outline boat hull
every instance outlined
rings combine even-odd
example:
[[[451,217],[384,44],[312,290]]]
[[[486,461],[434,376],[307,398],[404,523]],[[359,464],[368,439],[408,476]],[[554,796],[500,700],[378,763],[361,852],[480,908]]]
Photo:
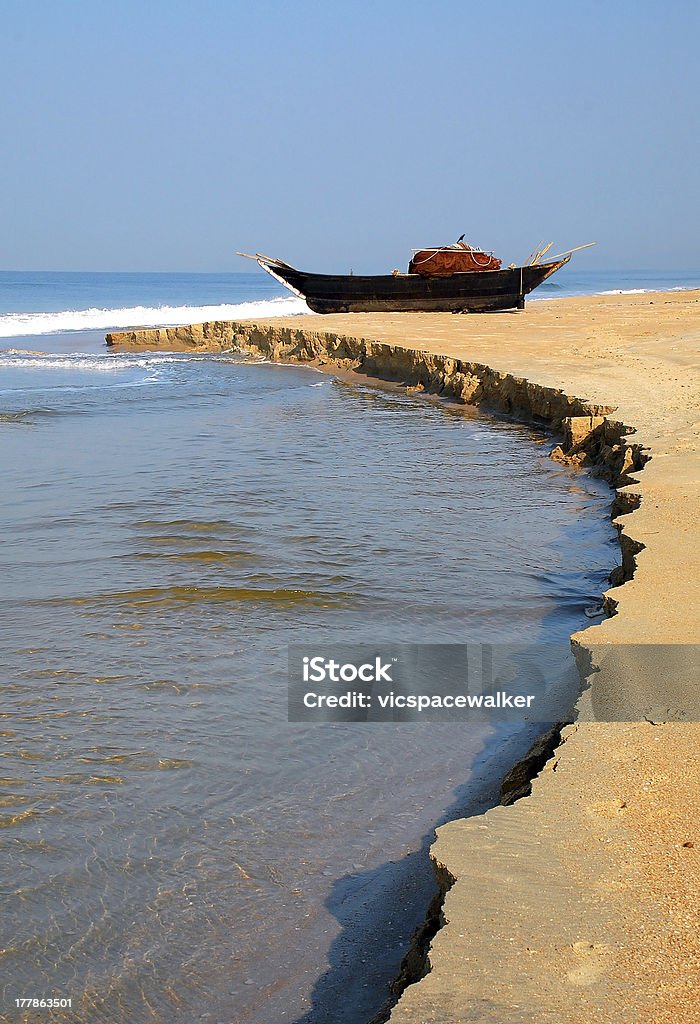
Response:
[[[491,312],[523,308],[525,297],[569,260],[568,256],[555,262],[503,270],[466,272],[443,277],[425,277],[415,274],[365,276],[357,275],[321,275],[299,271],[280,261],[260,262],[262,267],[304,299],[312,310],[321,314],[356,312]]]

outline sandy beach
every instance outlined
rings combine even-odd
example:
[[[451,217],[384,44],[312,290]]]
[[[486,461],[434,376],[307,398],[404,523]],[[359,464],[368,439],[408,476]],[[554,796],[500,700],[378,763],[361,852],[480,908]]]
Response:
[[[700,836],[696,835],[700,806],[700,728],[691,681],[697,673],[698,587],[697,523],[700,489],[698,464],[700,292],[678,291],[531,302],[524,313],[466,316],[443,314],[366,314],[298,317],[108,334],[108,343],[122,349],[218,349],[236,345],[279,360],[302,361],[384,377],[518,415],[536,417],[565,436],[559,456],[602,468],[619,490],[615,510],[622,537],[622,565],[606,598],[611,617],[575,636],[576,645],[595,662],[614,645],[622,653],[622,670],[598,672],[573,724],[525,800],[441,827],[432,855],[443,876],[455,879],[445,897],[444,922],[429,951],[430,973],[406,989],[390,1017],[394,1024],[481,1021],[502,1024],[560,1022],[700,1022],[698,915],[700,908]],[[649,655],[641,670],[632,669],[624,651],[637,653],[641,644]]]

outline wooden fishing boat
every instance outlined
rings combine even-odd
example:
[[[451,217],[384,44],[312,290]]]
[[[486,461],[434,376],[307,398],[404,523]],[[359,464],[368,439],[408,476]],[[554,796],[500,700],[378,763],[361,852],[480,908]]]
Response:
[[[451,245],[415,250],[407,273],[394,272],[388,275],[330,275],[300,271],[281,260],[261,255],[237,254],[255,260],[261,268],[307,302],[308,306],[317,313],[378,312],[397,311],[489,312],[524,308],[525,297],[570,260],[573,249],[546,261],[540,260],[546,250],[537,250],[525,265],[500,269],[501,263],[491,254],[460,241]]]

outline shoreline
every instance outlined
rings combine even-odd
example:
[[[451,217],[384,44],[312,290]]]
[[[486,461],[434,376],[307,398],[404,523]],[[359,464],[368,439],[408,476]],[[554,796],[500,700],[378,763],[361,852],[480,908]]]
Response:
[[[620,535],[622,559],[605,599],[610,618],[572,637],[588,680],[576,724],[565,729],[562,743],[532,785],[532,794],[514,804],[441,826],[431,852],[438,876],[453,878],[443,906],[444,923],[431,942],[428,974],[406,989],[389,1017],[394,1024],[473,1019],[507,1024],[524,1022],[643,1021],[700,1021],[700,996],[693,986],[692,964],[699,951],[695,927],[700,877],[691,816],[698,811],[700,716],[692,694],[698,567],[692,544],[698,505],[697,415],[691,406],[699,378],[691,349],[697,340],[700,291],[674,291],[539,301],[524,313],[458,317],[447,314],[355,314],[217,323],[109,334],[107,343],[125,349],[221,350],[235,346],[273,359],[349,369],[543,423],[564,435],[556,454],[561,460],[595,466],[618,489],[612,515]],[[668,660],[673,655],[673,685],[669,687]],[[640,653],[656,655],[657,662],[639,661]]]

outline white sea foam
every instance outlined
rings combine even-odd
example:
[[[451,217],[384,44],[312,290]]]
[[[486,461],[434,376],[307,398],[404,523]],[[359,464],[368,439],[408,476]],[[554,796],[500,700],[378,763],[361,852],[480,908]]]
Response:
[[[657,287],[649,288],[613,289],[596,293],[600,295],[611,295],[640,294],[663,292],[682,291],[696,290],[698,286],[696,283],[691,285],[661,285]]]
[[[303,299],[291,296],[253,302],[205,306],[172,306],[152,307],[138,306],[125,308],[72,310],[57,312],[0,313],[0,338],[39,335],[73,331],[118,329],[124,328],[172,326],[216,320],[227,320],[258,317],[294,315],[311,312]]]
[[[76,352],[72,353],[58,353],[38,352],[16,349],[8,349],[0,353],[0,368],[48,369],[108,372],[120,371],[132,368],[151,368],[166,364],[211,358],[207,355],[190,353],[172,354],[133,355],[128,353],[117,355],[105,354],[95,355]]]
[[[659,289],[635,288],[630,289],[611,289],[598,292],[599,295],[612,295],[635,294],[642,294],[657,290]]]

